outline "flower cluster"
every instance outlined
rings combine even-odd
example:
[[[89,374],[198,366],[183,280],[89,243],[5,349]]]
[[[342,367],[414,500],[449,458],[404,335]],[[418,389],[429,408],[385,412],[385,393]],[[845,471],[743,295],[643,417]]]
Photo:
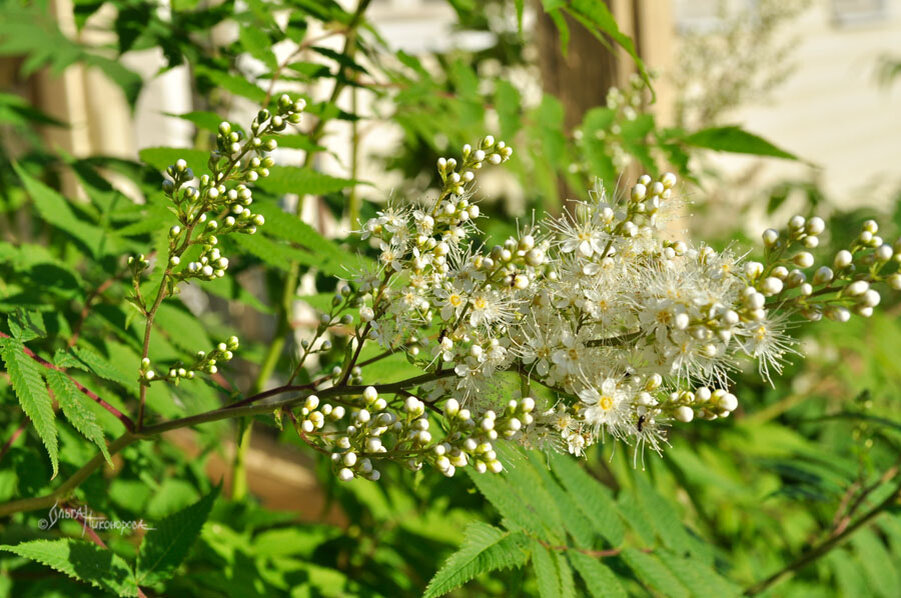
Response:
[[[832,267],[817,267],[811,253],[825,227],[822,219],[793,217],[784,230],[764,232],[764,261],[746,261],[734,252],[663,238],[658,227],[674,212],[676,177],[668,172],[656,179],[643,175],[624,197],[609,197],[600,185],[566,216],[523,227],[501,245],[481,248],[474,239],[479,211],[466,185],[484,162],[502,163],[511,153],[507,146],[488,137],[477,146],[464,148],[462,164],[443,158],[437,163],[443,186],[436,202],[421,206],[390,206],[362,225],[362,236],[378,248],[378,268],[342,285],[322,326],[352,322],[351,309],[359,310],[345,361],[316,384],[315,392],[345,397],[349,420],[313,410],[303,414],[302,430],[306,440],[331,455],[339,478],[376,477],[373,462],[383,458],[399,461],[416,470],[426,462],[448,476],[467,464],[481,471],[500,471],[492,443],[500,437],[533,446],[579,453],[606,436],[659,451],[671,424],[728,417],[738,406],[738,398],[729,391],[729,375],[742,357],[757,360],[764,378],[778,372],[795,348],[785,329],[794,313],[815,321],[822,315],[843,322],[852,312],[868,317],[880,299],[870,284],[884,280],[897,287],[901,279],[897,271],[885,275],[886,266],[901,259],[901,245],[888,246],[877,235],[876,223],[868,222],[853,245],[836,256]],[[402,351],[427,374],[407,381],[363,388],[357,358],[365,342],[375,342],[389,353]],[[442,425],[441,437],[430,429],[427,411]]]
[[[218,370],[217,363],[221,361],[229,361],[234,357],[233,352],[239,348],[239,338],[232,336],[220,343],[210,351],[198,351],[192,363],[186,364],[179,362],[169,365],[167,373],[161,375],[151,367],[151,362],[149,358],[142,359],[140,370],[142,382],[148,384],[161,381],[172,382],[177,385],[181,379],[193,379],[197,372],[216,374]]]
[[[153,381],[167,381],[176,383],[183,378],[191,379],[197,371],[215,374],[217,360],[230,360],[239,340],[233,337],[210,352],[199,352],[193,364],[176,363],[164,369],[165,375],[152,368],[148,355],[150,330],[157,310],[164,299],[177,293],[179,283],[192,279],[209,280],[224,277],[230,261],[218,248],[220,236],[232,233],[254,234],[265,222],[263,215],[252,213],[253,196],[249,184],[268,174],[275,161],[266,154],[278,147],[274,137],[289,125],[299,123],[306,103],[302,100],[295,101],[283,94],[278,100],[275,115],[267,109],[260,110],[251,122],[249,136],[226,121],[220,123],[216,137],[217,149],[211,153],[206,167],[209,172],[197,177],[183,158],[167,168],[162,190],[171,203],[179,223],[168,228],[167,256],[157,256],[158,262],[164,265],[162,277],[154,298],[145,298],[141,283],[143,275],[151,266],[150,258],[142,254],[128,259],[135,294],[129,299],[146,318],[145,344],[138,378],[143,386],[141,408],[146,387]]]

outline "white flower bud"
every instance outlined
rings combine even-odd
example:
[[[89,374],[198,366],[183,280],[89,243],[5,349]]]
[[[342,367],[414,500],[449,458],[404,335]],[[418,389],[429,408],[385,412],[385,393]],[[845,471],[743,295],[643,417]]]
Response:
[[[831,306],[824,311],[824,315],[828,318],[834,321],[843,323],[846,322],[850,319],[850,311],[843,307]]]
[[[816,216],[809,219],[806,224],[805,230],[808,234],[813,235],[818,235],[822,233],[825,229],[825,223],[822,218]]]
[[[449,416],[453,416],[459,413],[460,409],[459,402],[453,398],[449,398],[445,404],[445,413]]]
[[[868,289],[863,295],[861,302],[861,304],[867,307],[875,307],[881,302],[881,297],[879,293],[872,289]]]
[[[864,294],[869,288],[869,283],[864,280],[858,280],[848,285],[844,290],[847,295],[854,296],[859,296]]]
[[[732,412],[736,409],[738,405],[738,401],[734,394],[727,392],[720,396],[717,404],[718,408],[724,411]]]
[[[378,393],[374,386],[367,386],[363,392],[363,398],[367,403],[371,403],[375,401],[378,397]]]
[[[894,253],[892,247],[888,245],[884,244],[875,250],[874,255],[877,260],[883,262],[887,262],[892,258]]]
[[[813,285],[822,285],[830,283],[833,280],[834,276],[832,269],[826,266],[821,266],[823,267],[818,268],[814,275],[813,280]]]
[[[783,282],[778,278],[771,276],[764,280],[761,285],[761,290],[764,295],[771,296],[778,294],[783,290]]]
[[[813,255],[808,252],[800,252],[793,257],[793,262],[798,266],[802,268],[807,268],[813,265],[814,261]]]
[[[834,261],[834,265],[835,269],[840,270],[846,268],[851,265],[853,261],[853,257],[851,253],[847,250],[840,250],[836,255]]]
[[[350,481],[354,476],[353,471],[350,469],[345,467],[340,469],[338,473],[338,479],[341,481]]]
[[[762,263],[755,261],[750,261],[744,264],[744,271],[747,276],[752,279],[756,279],[758,277],[763,274],[764,269],[764,265]]]
[[[694,417],[694,411],[691,407],[682,405],[676,408],[674,415],[675,419],[683,423],[688,423],[692,421]]]
[[[762,235],[763,242],[765,246],[769,248],[774,246],[777,242],[779,238],[779,233],[775,229],[769,228],[771,229],[766,229]]]

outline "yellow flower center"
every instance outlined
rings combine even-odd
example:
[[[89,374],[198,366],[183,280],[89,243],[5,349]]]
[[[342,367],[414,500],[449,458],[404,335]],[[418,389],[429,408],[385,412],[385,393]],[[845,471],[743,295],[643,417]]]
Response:
[[[463,301],[461,296],[458,294],[452,294],[449,298],[449,302],[452,306],[457,307],[461,305]]]
[[[479,297],[474,300],[473,304],[476,309],[480,310],[484,309],[487,305],[487,301],[484,297]]]
[[[602,409],[606,411],[610,410],[613,406],[613,398],[609,396],[602,396],[599,401],[599,405]]]

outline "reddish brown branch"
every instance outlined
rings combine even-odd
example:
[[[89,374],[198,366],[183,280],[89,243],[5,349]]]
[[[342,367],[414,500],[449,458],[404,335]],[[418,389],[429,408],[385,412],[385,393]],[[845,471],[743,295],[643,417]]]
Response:
[[[12,446],[25,430],[28,424],[27,420],[22,422],[19,426],[13,433],[0,450],[0,461],[2,459]]]
[[[55,370],[64,373],[69,379],[80,391],[117,418],[126,428],[129,432],[133,432],[135,428],[135,424],[130,418],[108,403],[98,395],[80,383],[67,373],[65,368],[56,365],[51,363],[39,356],[33,351],[27,347],[23,347],[25,354],[46,368]],[[0,331],[0,337],[5,338],[11,337]]]

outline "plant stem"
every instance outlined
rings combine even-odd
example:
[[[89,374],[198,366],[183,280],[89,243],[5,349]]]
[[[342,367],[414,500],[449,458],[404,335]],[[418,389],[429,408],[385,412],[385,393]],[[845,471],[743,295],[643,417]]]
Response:
[[[302,403],[314,391],[307,386],[283,386],[249,397],[239,406],[228,406],[199,414],[143,427],[138,433],[127,432],[108,447],[109,454],[113,455],[128,446],[142,439],[146,439],[169,431],[221,420],[267,414],[283,409],[290,409]],[[102,453],[98,453],[60,486],[47,495],[12,501],[0,505],[0,518],[14,513],[51,507],[60,498],[68,495],[105,462],[105,458]],[[442,372],[425,374],[397,382],[374,386],[378,392],[392,394],[455,374],[452,369]],[[326,399],[347,396],[361,395],[367,386],[337,386],[315,392],[320,399]],[[288,398],[274,403],[254,404],[265,398],[298,391],[307,391],[301,395]]]
[[[285,279],[282,301],[276,313],[277,323],[275,338],[269,346],[251,392],[256,393],[260,391],[273,372],[285,345],[285,337],[291,329],[290,318],[295,294],[299,279],[300,265],[294,261],[290,266]],[[246,456],[250,444],[252,432],[252,421],[242,422],[242,430],[239,436],[232,468],[232,500],[242,500],[247,494],[246,467]],[[361,0],[347,27],[343,55],[352,58],[356,48],[356,32],[365,11],[372,0]],[[333,105],[346,85],[345,65],[341,64],[333,89],[328,102]],[[314,147],[325,133],[326,119],[320,119],[309,134],[309,139]],[[303,167],[309,167],[316,153],[316,149],[310,149],[304,158]],[[295,210],[296,216],[300,218],[303,207],[303,196],[300,196]],[[273,91],[275,80],[271,82],[267,99]]]
[[[886,499],[861,516],[858,520],[844,529],[841,533],[832,536],[807,552],[787,566],[749,588],[744,593],[745,597],[759,594],[778,582],[784,577],[793,574],[826,554],[849,538],[855,532],[896,502],[901,492],[901,483],[899,483]]]
[[[126,415],[108,403],[95,393],[67,374],[65,368],[53,364],[40,357],[33,351],[27,347],[24,347],[25,354],[46,368],[55,370],[65,374],[74,385],[84,394],[117,418],[125,427],[129,431],[134,431],[135,427],[135,423]],[[10,336],[0,331],[0,338],[11,338]]]

